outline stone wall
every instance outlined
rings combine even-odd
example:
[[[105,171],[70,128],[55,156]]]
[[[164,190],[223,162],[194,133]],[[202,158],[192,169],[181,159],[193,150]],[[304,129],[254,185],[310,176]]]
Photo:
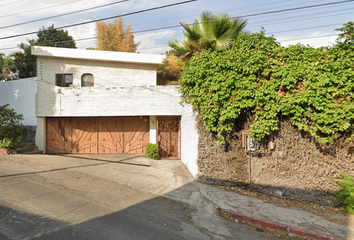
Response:
[[[36,129],[38,127],[34,126],[23,126],[22,135],[22,142],[25,143],[35,143]]]
[[[337,186],[334,180],[339,177],[340,171],[354,176],[354,145],[341,141],[334,145],[328,146],[321,146],[292,126],[289,122],[283,121],[280,125],[280,130],[258,144],[260,148],[255,154],[251,155],[251,171],[252,189],[261,193],[304,203],[336,206],[337,204],[333,194],[336,190]],[[227,143],[224,147],[214,143],[215,137],[212,133],[206,132],[203,124],[199,121],[198,127],[199,135],[199,147],[198,164],[199,168],[198,179],[206,183],[241,187],[247,189],[249,182],[249,158],[242,146],[242,132],[249,130],[251,117],[245,117],[239,121],[232,134],[227,135]]]

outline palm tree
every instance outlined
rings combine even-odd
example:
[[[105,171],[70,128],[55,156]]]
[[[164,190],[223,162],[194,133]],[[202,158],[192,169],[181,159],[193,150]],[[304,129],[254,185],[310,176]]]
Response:
[[[23,43],[22,41],[22,43],[18,45],[22,51],[16,52],[10,55],[12,59],[11,63],[10,64],[9,69],[14,73],[18,72],[18,77],[21,78],[25,78],[32,77],[36,76],[36,56],[32,55],[31,52],[31,46],[32,46],[37,42],[34,40],[28,40],[29,44]]]
[[[235,17],[234,18],[225,13],[218,14],[214,14],[210,12],[202,12],[200,16],[200,20],[196,19],[194,24],[180,23],[184,29],[183,33],[185,37],[183,41],[173,40],[168,44],[172,49],[169,53],[164,63],[163,69],[165,70],[165,73],[178,76],[181,70],[181,69],[175,69],[174,66],[182,66],[184,61],[192,56],[194,52],[198,52],[209,49],[213,51],[217,51],[229,48],[232,41],[236,39],[241,32],[244,31],[248,19],[246,19]],[[173,62],[175,65],[170,66],[169,62]],[[176,62],[180,61],[177,65]]]
[[[245,28],[248,19],[237,18],[231,18],[228,14],[224,13],[218,14],[214,14],[210,12],[201,12],[200,20],[196,19],[194,24],[179,23],[183,26],[185,39],[181,42],[174,40],[169,42],[169,46],[173,48],[172,52],[177,56],[183,58],[192,55],[192,53],[206,49],[217,50],[221,50],[229,47],[232,41],[237,38],[240,32]]]

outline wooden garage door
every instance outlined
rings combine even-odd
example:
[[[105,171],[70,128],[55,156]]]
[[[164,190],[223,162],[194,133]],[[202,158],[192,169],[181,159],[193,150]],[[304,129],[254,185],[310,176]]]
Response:
[[[47,153],[145,153],[145,149],[146,145],[149,141],[149,117],[113,117],[111,118],[47,118],[47,132],[46,136],[47,146]]]

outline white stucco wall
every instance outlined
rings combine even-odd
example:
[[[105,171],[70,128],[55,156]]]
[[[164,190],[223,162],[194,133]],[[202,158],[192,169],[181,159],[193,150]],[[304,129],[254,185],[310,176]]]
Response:
[[[37,64],[38,70],[37,77],[40,82],[44,82],[51,85],[55,85],[55,74],[73,74],[73,85],[80,87],[81,85],[81,75],[87,73],[91,73],[94,77],[95,87],[128,86],[141,86],[156,85],[156,71],[157,65],[147,64],[137,64],[106,61],[101,61],[87,60],[64,58],[38,57]]]
[[[35,97],[37,90],[37,78],[35,77],[33,78],[29,78],[10,81],[4,82],[0,82],[0,105],[9,104],[11,108],[15,109],[17,113],[23,114],[24,118],[22,122],[23,125],[33,126],[37,126],[37,120],[35,114]]]
[[[187,168],[193,176],[193,177],[197,177],[198,169],[197,161],[198,157],[198,136],[195,118],[195,115],[190,104],[184,107],[182,116],[181,117],[181,161],[185,164]]]
[[[180,103],[180,96],[177,86],[155,86],[112,87],[76,88],[62,88],[38,81],[37,110],[36,114],[40,117],[45,116],[65,116],[69,117],[92,116],[135,116],[180,115],[184,114],[185,108]]]

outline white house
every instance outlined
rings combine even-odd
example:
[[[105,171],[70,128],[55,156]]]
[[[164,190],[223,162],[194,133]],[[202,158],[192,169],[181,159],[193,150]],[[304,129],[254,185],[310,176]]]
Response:
[[[157,55],[70,49],[34,46],[31,53],[37,56],[37,79],[36,111],[37,121],[36,145],[46,153],[144,153],[146,144],[150,142],[159,144],[163,156],[178,158],[185,164],[194,177],[197,173],[197,147],[198,137],[193,110],[189,105],[182,106],[180,96],[177,85],[157,85],[157,68],[162,62],[164,55]]]

